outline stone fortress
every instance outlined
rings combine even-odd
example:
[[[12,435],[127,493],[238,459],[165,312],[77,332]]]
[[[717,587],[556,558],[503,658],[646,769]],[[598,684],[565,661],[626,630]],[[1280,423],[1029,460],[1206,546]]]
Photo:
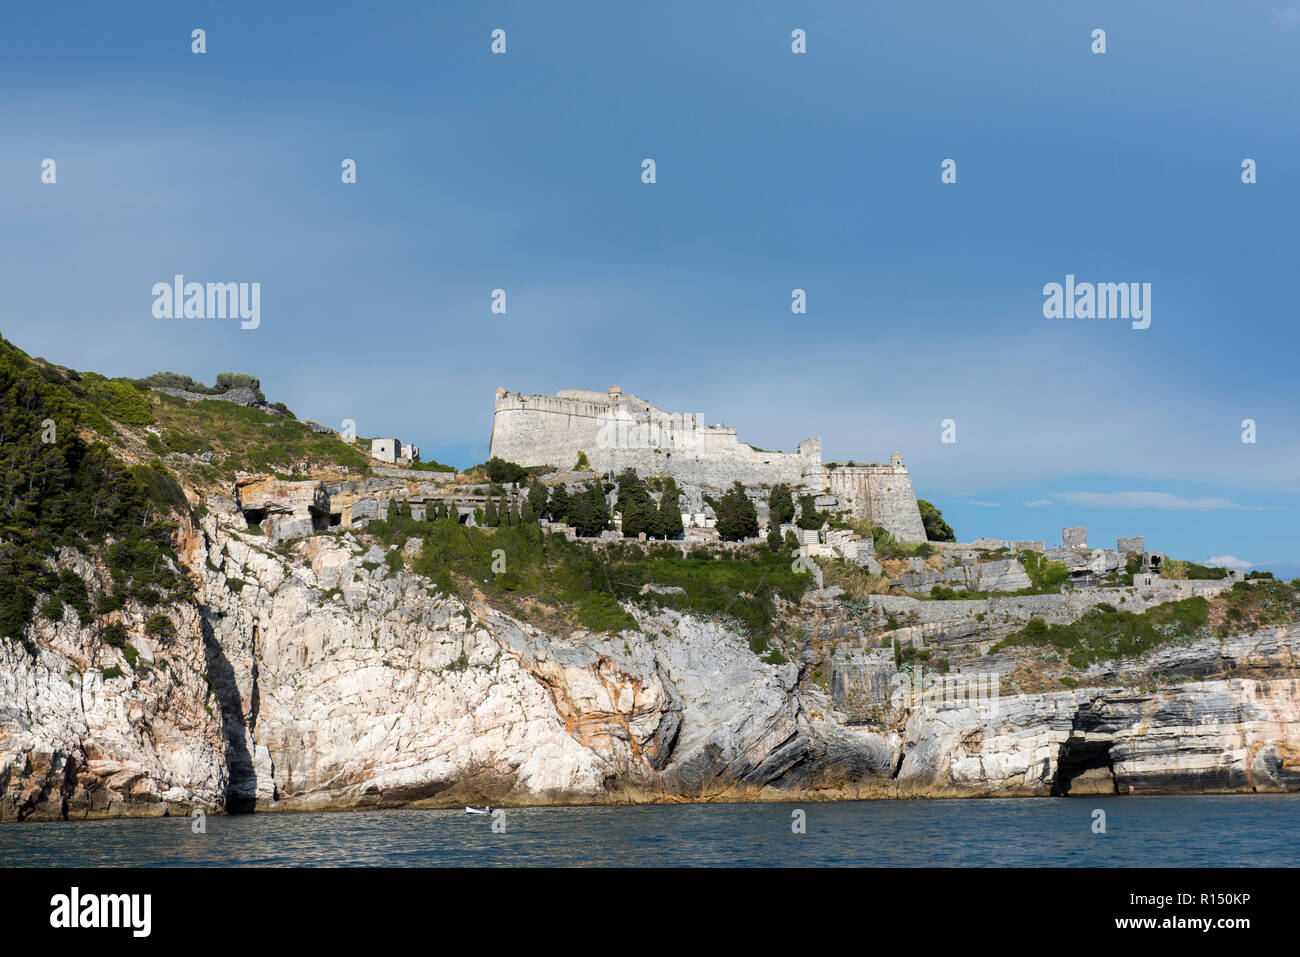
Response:
[[[824,464],[819,438],[801,440],[795,453],[760,450],[738,440],[736,428],[703,424],[697,414],[665,412],[647,401],[613,386],[605,393],[583,390],[563,390],[554,395],[529,395],[497,389],[489,455],[527,467],[549,465],[561,470],[572,469],[583,456],[596,474],[616,474],[630,468],[642,476],[672,476],[680,486],[725,489],[736,480],[749,487],[786,483],[795,491],[816,494],[819,509],[846,510],[887,529],[900,541],[919,542],[927,539],[909,474],[900,454],[894,453],[887,464]]]

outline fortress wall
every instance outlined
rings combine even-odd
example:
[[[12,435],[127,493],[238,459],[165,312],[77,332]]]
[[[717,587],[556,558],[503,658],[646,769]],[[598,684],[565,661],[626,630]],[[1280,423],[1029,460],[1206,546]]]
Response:
[[[922,542],[927,539],[906,466],[897,463],[876,465],[844,466],[826,470],[826,479],[829,491],[834,495],[857,516],[864,517],[890,531],[898,540],[908,542]]]
[[[842,505],[850,509],[853,515],[870,518],[870,503],[866,470],[858,468],[837,468],[827,470],[827,488],[830,493],[835,495]]]
[[[523,405],[516,403],[504,406],[499,402],[495,413],[490,455],[525,466],[552,464],[562,468],[571,468],[576,460],[578,450],[595,450],[597,435],[601,426],[601,415],[607,410],[587,403],[569,403],[567,407],[558,405],[549,409],[542,403]]]
[[[904,541],[925,541],[924,530],[912,491],[909,473],[896,454],[889,464],[839,467],[828,471],[822,465],[820,439],[804,439],[795,453],[758,451],[738,440],[736,428],[703,426],[696,415],[665,412],[635,394],[606,394],[585,390],[564,390],[553,396],[505,392],[497,394],[490,454],[524,466],[547,465],[570,469],[582,450],[596,472],[619,472],[629,467],[644,475],[672,475],[680,483],[724,488],[738,480],[747,485],[784,483],[818,492],[829,489],[856,514],[866,516]]]
[[[820,464],[810,466],[807,460],[790,453],[754,453],[745,446],[743,450],[720,454],[718,449],[711,453],[698,450],[620,449],[603,452],[604,459],[615,472],[631,467],[641,474],[670,474],[680,483],[727,488],[737,479],[749,485],[786,483],[796,487],[804,483],[816,488],[820,473]]]
[[[901,542],[926,542],[926,534],[907,469],[901,466],[885,468],[868,476],[868,488],[870,503],[870,517],[873,522],[886,528]]]
[[[594,470],[601,472],[633,468],[643,474],[672,474],[679,482],[724,487],[739,479],[749,484],[785,482],[797,486],[806,480],[814,487],[821,487],[821,457],[780,452],[759,452],[738,441],[735,428],[702,426],[694,414],[665,412],[634,395],[608,396],[582,390],[566,390],[555,396],[525,396],[508,392],[497,397],[490,454],[526,466],[548,464],[567,469],[576,461],[579,450],[585,452]]]

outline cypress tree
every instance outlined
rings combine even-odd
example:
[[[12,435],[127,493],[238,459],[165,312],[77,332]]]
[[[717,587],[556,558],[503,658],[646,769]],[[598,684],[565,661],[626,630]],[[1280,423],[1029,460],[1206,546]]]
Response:
[[[795,507],[789,486],[783,483],[778,483],[772,487],[769,496],[769,511],[770,523],[773,528],[777,528],[781,525],[791,522],[795,513]]]
[[[551,490],[547,509],[552,521],[563,522],[570,511],[571,500],[566,487],[562,484],[558,484]]]
[[[547,506],[547,488],[534,478],[530,486],[527,498],[531,521],[535,521],[541,517]]]
[[[799,528],[807,530],[819,530],[827,517],[816,509],[813,494],[803,494],[799,498],[800,513],[797,523]]]
[[[682,535],[684,531],[679,501],[680,492],[672,478],[668,478],[658,506],[654,527],[656,534],[665,538],[676,538]]]
[[[627,469],[618,478],[618,506],[622,516],[622,534],[626,537],[635,537],[644,532],[648,535],[655,534],[655,526],[657,522],[657,509],[644,484],[632,469]]]
[[[737,480],[720,500],[706,499],[716,516],[716,526],[721,538],[726,541],[737,541],[756,536],[758,529],[756,508]]]

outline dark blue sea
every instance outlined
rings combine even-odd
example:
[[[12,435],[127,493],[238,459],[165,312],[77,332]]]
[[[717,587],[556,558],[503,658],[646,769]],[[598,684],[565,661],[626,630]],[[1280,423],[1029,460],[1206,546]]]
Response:
[[[489,866],[888,866],[1143,866],[1300,866],[1300,794],[983,800],[905,800],[788,804],[730,804],[506,809],[502,818],[471,816],[460,810],[398,810],[208,816],[205,834],[194,834],[189,818],[0,824],[0,867],[17,866]],[[1105,833],[1095,831],[1098,810],[1104,812]],[[805,833],[793,831],[802,811]]]

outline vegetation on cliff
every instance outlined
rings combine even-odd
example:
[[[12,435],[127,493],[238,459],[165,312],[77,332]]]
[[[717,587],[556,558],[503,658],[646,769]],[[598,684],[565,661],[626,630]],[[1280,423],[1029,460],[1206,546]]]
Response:
[[[290,417],[217,399],[190,401],[160,393],[150,393],[148,397],[158,435],[147,433],[144,439],[149,449],[160,457],[179,452],[192,459],[168,459],[168,465],[199,485],[229,484],[239,471],[272,473],[286,478],[302,476],[319,469],[330,468],[360,475],[369,473],[368,458],[357,444],[349,443],[334,433],[316,433],[307,425]]]
[[[619,604],[627,600],[654,607],[664,607],[717,619],[746,635],[755,653],[768,653],[779,599],[798,603],[812,578],[792,570],[789,556],[758,547],[730,553],[697,547],[684,556],[678,546],[610,543],[602,548],[567,540],[563,535],[543,533],[539,525],[525,524],[483,529],[462,525],[447,517],[418,521],[399,511],[385,520],[370,523],[362,534],[388,545],[404,545],[411,537],[420,539],[423,547],[411,567],[443,590],[469,598],[476,589],[520,618],[543,624],[562,622],[595,631],[616,631],[635,627],[635,621]]]
[[[177,515],[189,511],[184,495],[171,475],[158,464],[125,465],[114,457],[103,442],[90,440],[81,434],[117,435],[115,423],[133,426],[148,417],[148,406],[130,385],[35,362],[0,338],[0,637],[23,640],[41,595],[45,614],[61,618],[66,604],[88,625],[93,618],[85,583],[71,571],[56,572],[53,562],[60,548],[71,548],[88,555],[102,553],[113,579],[113,592],[96,597],[96,608],[110,611],[128,597],[149,605],[188,593],[188,582],[176,572],[169,543]]]
[[[1159,605],[1140,613],[1120,610],[1109,604],[1096,605],[1075,621],[1065,624],[1049,624],[1036,617],[994,646],[994,651],[1020,646],[1053,647],[1065,655],[1070,665],[1081,669],[1096,661],[1138,657],[1166,644],[1210,636],[1210,603],[1200,596]]]
[[[934,541],[954,542],[957,540],[954,530],[943,518],[941,511],[931,503],[922,499],[917,499],[917,504],[926,534],[927,540]]]

